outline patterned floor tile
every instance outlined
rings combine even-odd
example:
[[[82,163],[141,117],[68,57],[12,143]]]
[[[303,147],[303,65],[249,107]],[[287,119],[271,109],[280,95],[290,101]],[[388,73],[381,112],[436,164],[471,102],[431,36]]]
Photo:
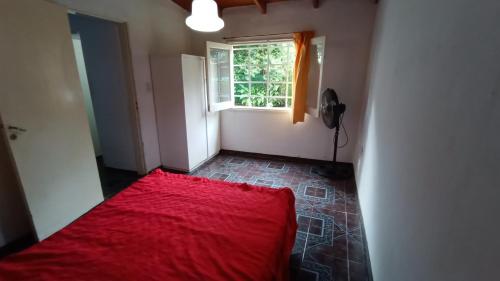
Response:
[[[229,176],[228,174],[216,172],[214,173],[209,177],[212,179],[222,180],[222,181],[227,179]]]
[[[348,231],[350,235],[354,235],[358,237],[361,237],[362,235],[361,224],[361,216],[358,214],[354,214],[348,213],[347,216],[347,223]]]
[[[239,158],[233,158],[228,162],[231,164],[241,165],[245,164],[246,160],[245,162],[245,159]]]
[[[270,162],[267,166],[268,169],[280,169],[280,170],[284,168],[284,163],[272,162]]]
[[[291,280],[303,281],[307,280],[326,281],[363,281],[368,280],[366,261],[362,236],[362,220],[359,210],[355,184],[353,180],[345,181],[333,181],[322,177],[312,172],[314,164],[285,161],[277,159],[249,157],[221,154],[197,170],[193,175],[235,182],[242,182],[272,188],[279,188],[288,187],[292,189],[296,198],[297,221],[299,226],[290,262],[291,270]]]
[[[306,270],[307,269],[302,269],[299,271],[298,280],[309,281],[317,281],[319,280],[319,276],[318,272]]]
[[[348,242],[349,260],[361,263],[365,262],[364,246],[361,237],[355,236],[349,236],[348,238]]]
[[[369,281],[367,269],[366,265],[364,263],[360,263],[351,261],[349,261],[349,272],[350,280],[353,281]]]
[[[257,179],[255,182],[255,186],[256,185],[260,186],[273,187],[274,181],[272,180]]]

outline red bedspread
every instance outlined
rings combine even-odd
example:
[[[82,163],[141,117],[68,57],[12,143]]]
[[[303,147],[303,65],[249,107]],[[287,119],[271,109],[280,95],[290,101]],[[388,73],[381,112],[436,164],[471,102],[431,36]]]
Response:
[[[295,238],[296,226],[293,192],[289,189],[273,189],[166,173],[157,170],[91,211],[67,227],[35,246],[0,262],[0,280],[258,280],[283,280],[287,279],[288,261]]]

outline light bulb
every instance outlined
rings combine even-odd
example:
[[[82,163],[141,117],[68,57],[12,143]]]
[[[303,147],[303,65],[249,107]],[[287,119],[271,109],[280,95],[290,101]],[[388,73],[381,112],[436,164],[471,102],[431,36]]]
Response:
[[[214,32],[219,30],[224,27],[224,21],[219,17],[217,3],[213,0],[194,0],[192,3],[192,13],[186,20],[186,25],[190,27],[191,29],[203,32]]]

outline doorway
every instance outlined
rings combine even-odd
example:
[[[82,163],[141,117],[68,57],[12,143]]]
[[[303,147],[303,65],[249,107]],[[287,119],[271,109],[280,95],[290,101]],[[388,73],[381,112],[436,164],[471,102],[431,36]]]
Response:
[[[81,14],[69,14],[69,20],[79,76],[84,96],[85,108],[87,114],[95,155],[104,196],[109,198],[134,182],[144,170],[140,145],[135,96],[131,73],[131,65],[128,47],[128,38],[123,38],[125,24]]]

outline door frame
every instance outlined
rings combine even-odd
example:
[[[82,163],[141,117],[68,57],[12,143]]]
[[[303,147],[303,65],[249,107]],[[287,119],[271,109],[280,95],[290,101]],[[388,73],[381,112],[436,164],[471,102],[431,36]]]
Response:
[[[130,112],[131,112],[130,117],[131,126],[133,131],[133,140],[135,144],[136,154],[137,171],[139,175],[144,175],[148,173],[145,161],[144,146],[142,139],[142,129],[140,123],[139,109],[135,82],[130,44],[128,25],[125,21],[124,23],[118,23],[119,27],[119,34],[124,64],[127,86],[127,90]]]
[[[112,22],[117,24],[119,29],[119,35],[122,57],[124,64],[125,79],[126,83],[128,102],[130,115],[129,116],[129,123],[132,129],[132,138],[135,150],[137,173],[140,175],[146,175],[148,172],[146,165],[144,149],[144,144],[142,140],[142,130],[140,122],[139,109],[135,81],[132,59],[132,54],[130,45],[130,41],[128,25],[126,21],[116,18],[112,18],[83,11],[68,8],[68,14],[79,14],[96,18]]]

